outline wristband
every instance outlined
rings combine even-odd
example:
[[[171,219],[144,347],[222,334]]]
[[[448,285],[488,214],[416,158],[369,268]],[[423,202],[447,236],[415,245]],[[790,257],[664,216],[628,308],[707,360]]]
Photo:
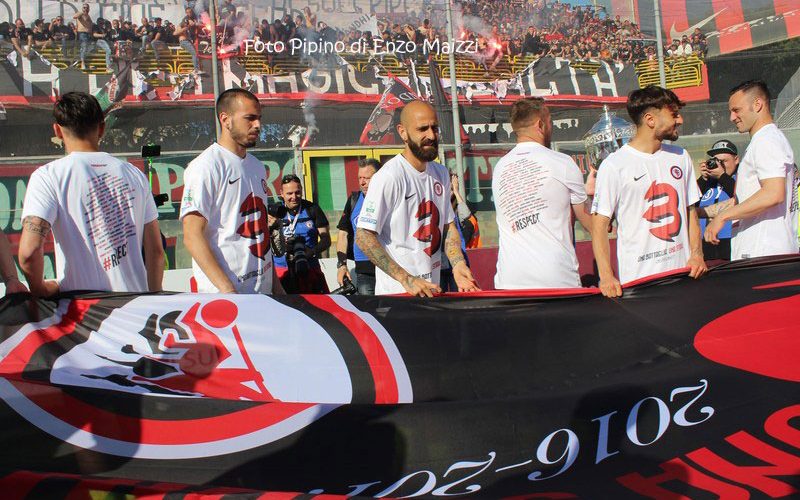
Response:
[[[340,261],[337,264],[337,269],[340,268],[345,267],[347,266],[347,262],[345,260],[344,262]]]

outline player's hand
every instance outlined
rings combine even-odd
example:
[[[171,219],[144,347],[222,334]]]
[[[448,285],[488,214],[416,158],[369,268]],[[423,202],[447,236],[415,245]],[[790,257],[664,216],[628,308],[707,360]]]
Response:
[[[268,228],[272,230],[272,229],[276,229],[275,225],[279,220],[279,219],[269,214],[267,214],[268,224]]]
[[[478,291],[482,290],[478,286],[468,266],[463,262],[461,262],[452,270],[454,279],[458,287],[459,292],[467,292]]]
[[[459,191],[459,188],[458,177],[456,173],[452,173],[450,174],[451,184],[451,192],[455,193]]]
[[[352,281],[352,279],[347,268],[347,266],[342,266],[337,268],[337,281],[340,286],[344,285],[343,284],[344,277],[346,277]]]
[[[432,297],[436,294],[441,293],[441,289],[438,285],[418,277],[408,276],[402,283],[406,292],[413,296],[422,297]]]
[[[687,261],[687,265],[690,269],[689,276],[695,279],[699,278],[707,272],[708,268],[702,256],[693,254]]]
[[[706,227],[704,237],[705,241],[711,244],[715,245],[719,244],[718,234],[722,229],[724,227],[725,221],[720,220],[720,216],[713,219],[710,219]]]
[[[6,295],[17,293],[21,293],[28,292],[28,288],[15,277],[13,277],[6,281],[5,285],[6,287]]]
[[[606,279],[601,279],[598,286],[603,296],[611,298],[620,297],[622,296],[622,289],[619,280],[613,277]]]
[[[596,187],[597,169],[590,165],[588,165],[589,172],[586,179],[585,186],[585,190],[588,197],[593,197],[595,193]]]

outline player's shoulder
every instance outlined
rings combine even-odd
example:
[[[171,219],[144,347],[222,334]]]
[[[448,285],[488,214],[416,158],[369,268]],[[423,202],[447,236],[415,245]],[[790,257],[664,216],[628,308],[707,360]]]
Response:
[[[192,160],[188,163],[187,170],[188,172],[190,168],[192,171],[209,170],[218,164],[219,157],[220,157],[217,145],[214,143],[208,147]]]
[[[427,168],[430,174],[440,178],[449,178],[449,170],[442,164],[434,161],[428,162]]]
[[[675,144],[662,144],[661,149],[662,154],[666,155],[670,155],[680,157],[688,156],[687,150]]]

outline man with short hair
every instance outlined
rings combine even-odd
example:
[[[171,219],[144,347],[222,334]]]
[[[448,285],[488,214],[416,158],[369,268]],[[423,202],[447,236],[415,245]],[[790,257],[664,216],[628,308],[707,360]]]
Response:
[[[355,192],[350,196],[345,204],[341,218],[337,226],[339,233],[337,237],[337,279],[339,286],[343,284],[344,277],[351,279],[347,266],[348,258],[355,261],[355,282],[359,295],[375,295],[375,266],[355,243],[355,231],[371,179],[381,166],[379,161],[373,158],[359,160],[358,179],[360,190]]]
[[[197,28],[198,22],[191,7],[185,9],[186,15],[174,32],[174,35],[178,37],[180,47],[190,55],[192,59],[193,69],[196,71],[200,70],[200,62],[194,44],[197,37]]]
[[[551,150],[552,122],[549,111],[542,98],[526,98],[515,102],[511,110],[511,124],[517,138],[517,145],[496,164],[492,178],[492,189],[499,235],[499,247],[495,288],[500,289],[576,288],[581,286],[577,258],[574,247],[572,217],[573,213],[587,230],[592,226],[582,173],[570,156]]]
[[[90,9],[89,4],[84,3],[80,12],[76,13],[73,17],[76,21],[76,26],[77,38],[80,46],[79,51],[80,62],[82,71],[86,69],[85,58],[87,53],[89,53],[92,43],[92,31],[94,24],[89,13]]]
[[[737,170],[739,165],[738,149],[735,144],[727,140],[721,140],[714,143],[711,149],[706,152],[711,158],[700,163],[701,176],[697,180],[698,186],[702,194],[698,207],[698,214],[701,225],[701,233],[704,233],[707,224],[723,210],[733,205]],[[731,224],[729,220],[724,226],[719,235],[720,244],[716,245],[703,241],[703,251],[705,260],[730,260],[731,252]]]
[[[460,291],[476,291],[478,287],[461,251],[461,243],[450,201],[450,182],[447,168],[433,161],[438,155],[438,123],[434,109],[428,103],[413,100],[403,108],[397,130],[405,145],[403,152],[387,162],[372,178],[357,226],[356,243],[376,267],[376,295],[408,292],[412,295],[430,297],[439,292],[442,241],[447,227],[444,249],[453,269],[453,277]]]
[[[286,241],[286,254],[274,258],[276,273],[287,293],[330,293],[318,259],[331,245],[328,220],[323,211],[317,204],[304,199],[300,178],[293,174],[283,176],[281,183],[281,195],[287,210],[282,223],[283,234]]]
[[[600,281],[599,288],[606,297],[622,296],[622,284],[689,266],[691,277],[698,278],[707,271],[703,256],[698,216],[694,206],[700,199],[699,189],[695,181],[692,161],[687,151],[677,146],[664,144],[665,140],[675,141],[678,137],[678,128],[683,122],[679,109],[685,104],[671,91],[653,85],[629,93],[627,107],[628,114],[636,126],[636,133],[630,142],[607,157],[598,171],[592,209],[592,243]],[[608,230],[611,219],[615,215],[618,223],[617,250],[619,279],[615,278],[611,267]]]
[[[741,162],[736,184],[736,205],[722,212],[708,224],[705,233],[705,240],[713,244],[719,244],[719,233],[727,221],[733,221],[731,248],[731,260],[773,255],[798,253],[797,229],[798,225],[798,186],[800,180],[791,145],[773,121],[770,110],[770,94],[765,82],[758,80],[751,80],[734,87],[730,92],[729,102],[730,118],[740,133],[748,132],[751,138]]]
[[[217,100],[217,117],[220,123],[220,139],[209,147],[189,164],[184,175],[184,191],[180,211],[184,234],[184,243],[192,258],[192,267],[199,293],[284,293],[274,275],[269,234],[275,219],[267,214],[268,187],[265,166],[246,151],[256,144],[260,133],[261,109],[258,99],[245,89],[229,89],[222,93]]]
[[[31,176],[26,192],[22,214],[23,229],[19,245],[19,263],[34,296],[49,296],[61,292],[80,290],[127,292],[161,291],[164,264],[162,244],[155,203],[146,178],[143,173],[130,164],[99,151],[99,143],[105,128],[102,110],[94,97],[85,93],[71,92],[59,97],[54,106],[54,134],[63,141],[67,155],[37,169]],[[44,244],[52,227],[55,244],[56,280],[44,280]]]

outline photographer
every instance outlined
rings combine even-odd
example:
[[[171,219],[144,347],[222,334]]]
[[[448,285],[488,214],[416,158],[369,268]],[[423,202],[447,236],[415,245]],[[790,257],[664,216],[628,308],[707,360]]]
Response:
[[[274,261],[276,273],[287,293],[330,293],[320,266],[319,255],[330,247],[331,243],[328,220],[319,206],[302,198],[302,187],[300,179],[295,174],[287,174],[282,179],[281,193],[287,212],[283,219],[283,232],[286,242],[286,256],[275,256]]]
[[[736,172],[740,161],[737,148],[733,143],[727,140],[720,140],[715,143],[707,153],[711,157],[700,164],[701,176],[697,179],[698,187],[703,194],[699,204],[698,215],[700,217],[701,231],[704,232],[709,219],[713,219],[721,211],[727,208],[733,203]],[[703,245],[704,255],[707,260],[730,260],[731,252],[731,222],[727,222],[719,233],[720,245],[714,245],[704,241]]]

